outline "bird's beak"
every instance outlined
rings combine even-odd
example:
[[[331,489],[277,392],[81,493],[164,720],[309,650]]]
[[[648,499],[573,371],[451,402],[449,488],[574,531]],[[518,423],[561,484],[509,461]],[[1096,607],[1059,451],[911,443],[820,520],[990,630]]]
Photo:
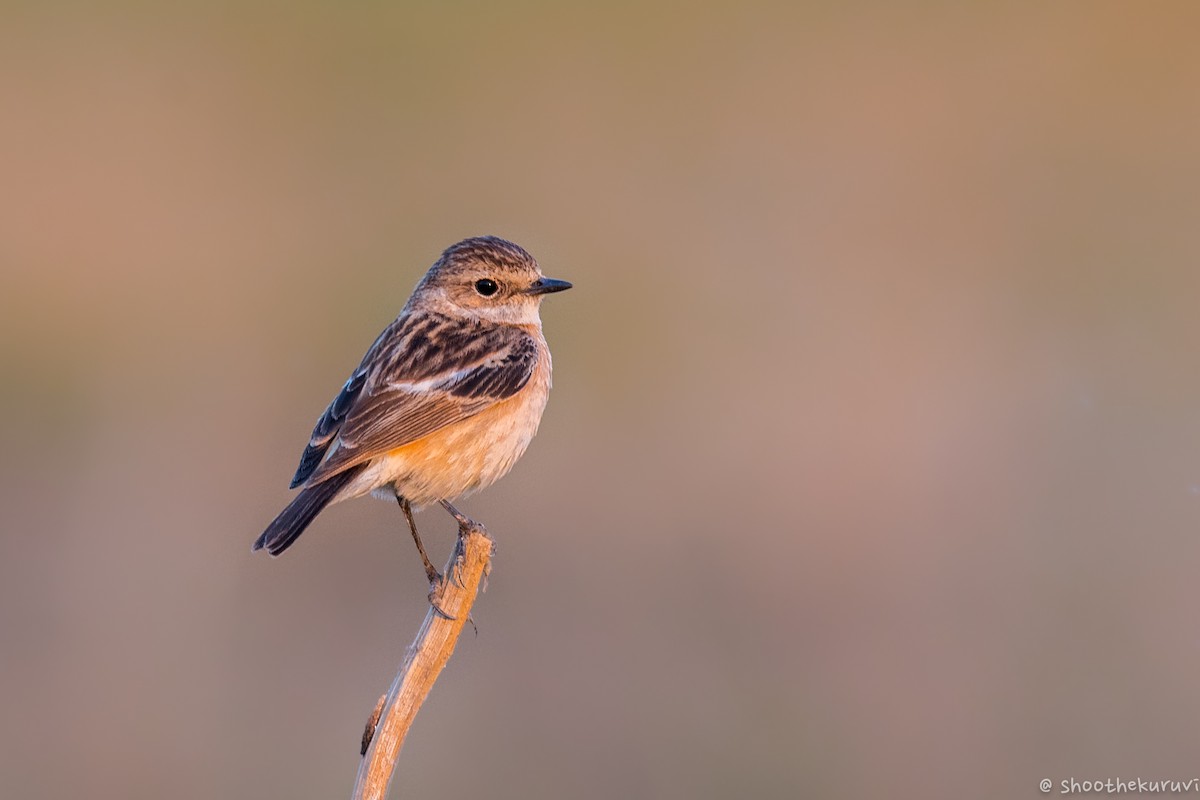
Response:
[[[534,295],[546,294],[563,291],[572,288],[572,284],[566,281],[543,277],[541,277],[530,286],[524,293]]]

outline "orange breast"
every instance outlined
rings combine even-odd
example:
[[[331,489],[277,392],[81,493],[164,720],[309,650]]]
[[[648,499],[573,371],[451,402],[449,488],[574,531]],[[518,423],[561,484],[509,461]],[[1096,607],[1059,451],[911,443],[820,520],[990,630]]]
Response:
[[[547,400],[549,385],[549,367],[537,373],[521,391],[472,417],[441,429],[421,439],[393,450],[373,460],[357,482],[360,494],[384,486],[390,486],[417,505],[426,505],[442,499],[452,499],[491,484],[504,475],[524,452],[536,431]]]

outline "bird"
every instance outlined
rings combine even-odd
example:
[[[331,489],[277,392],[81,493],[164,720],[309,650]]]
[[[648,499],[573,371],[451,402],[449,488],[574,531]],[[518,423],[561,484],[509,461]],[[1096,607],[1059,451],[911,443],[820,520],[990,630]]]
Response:
[[[551,385],[551,355],[542,331],[539,308],[545,295],[573,288],[569,281],[545,277],[533,256],[521,246],[496,236],[471,237],[448,247],[423,276],[397,318],[383,330],[315,424],[290,486],[300,490],[251,546],[277,557],[290,547],[324,508],[344,500],[370,494],[399,503],[432,585],[442,580],[425,551],[412,511],[438,503],[455,518],[462,533],[476,524],[453,506],[453,501],[502,478],[526,450],[539,426]]]

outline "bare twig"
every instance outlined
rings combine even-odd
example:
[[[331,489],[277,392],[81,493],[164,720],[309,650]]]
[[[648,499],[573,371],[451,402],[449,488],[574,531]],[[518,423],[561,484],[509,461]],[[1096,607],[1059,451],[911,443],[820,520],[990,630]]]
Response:
[[[490,570],[493,542],[481,526],[463,530],[446,569],[446,577],[431,598],[431,606],[383,702],[376,729],[361,762],[351,800],[381,800],[385,797],[405,737],[421,705],[452,654],[480,587]]]

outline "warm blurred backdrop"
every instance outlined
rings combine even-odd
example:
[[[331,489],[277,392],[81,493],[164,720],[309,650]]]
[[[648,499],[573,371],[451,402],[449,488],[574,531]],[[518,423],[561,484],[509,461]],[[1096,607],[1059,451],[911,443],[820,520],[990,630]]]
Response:
[[[365,499],[333,508],[279,561],[248,547],[290,495],[286,487],[313,421],[443,247],[469,234],[496,233],[516,240],[577,289],[545,303],[543,319],[555,356],[555,388],[538,440],[508,479],[461,504],[500,541],[491,587],[402,752],[396,796],[453,798],[1035,797],[1040,778],[1195,777],[1200,717],[1200,57],[1196,3],[844,4],[183,4],[15,3],[0,12],[0,798],[348,797],[363,724],[426,610],[422,570],[396,506]],[[444,513],[419,516],[439,563],[454,536]]]

